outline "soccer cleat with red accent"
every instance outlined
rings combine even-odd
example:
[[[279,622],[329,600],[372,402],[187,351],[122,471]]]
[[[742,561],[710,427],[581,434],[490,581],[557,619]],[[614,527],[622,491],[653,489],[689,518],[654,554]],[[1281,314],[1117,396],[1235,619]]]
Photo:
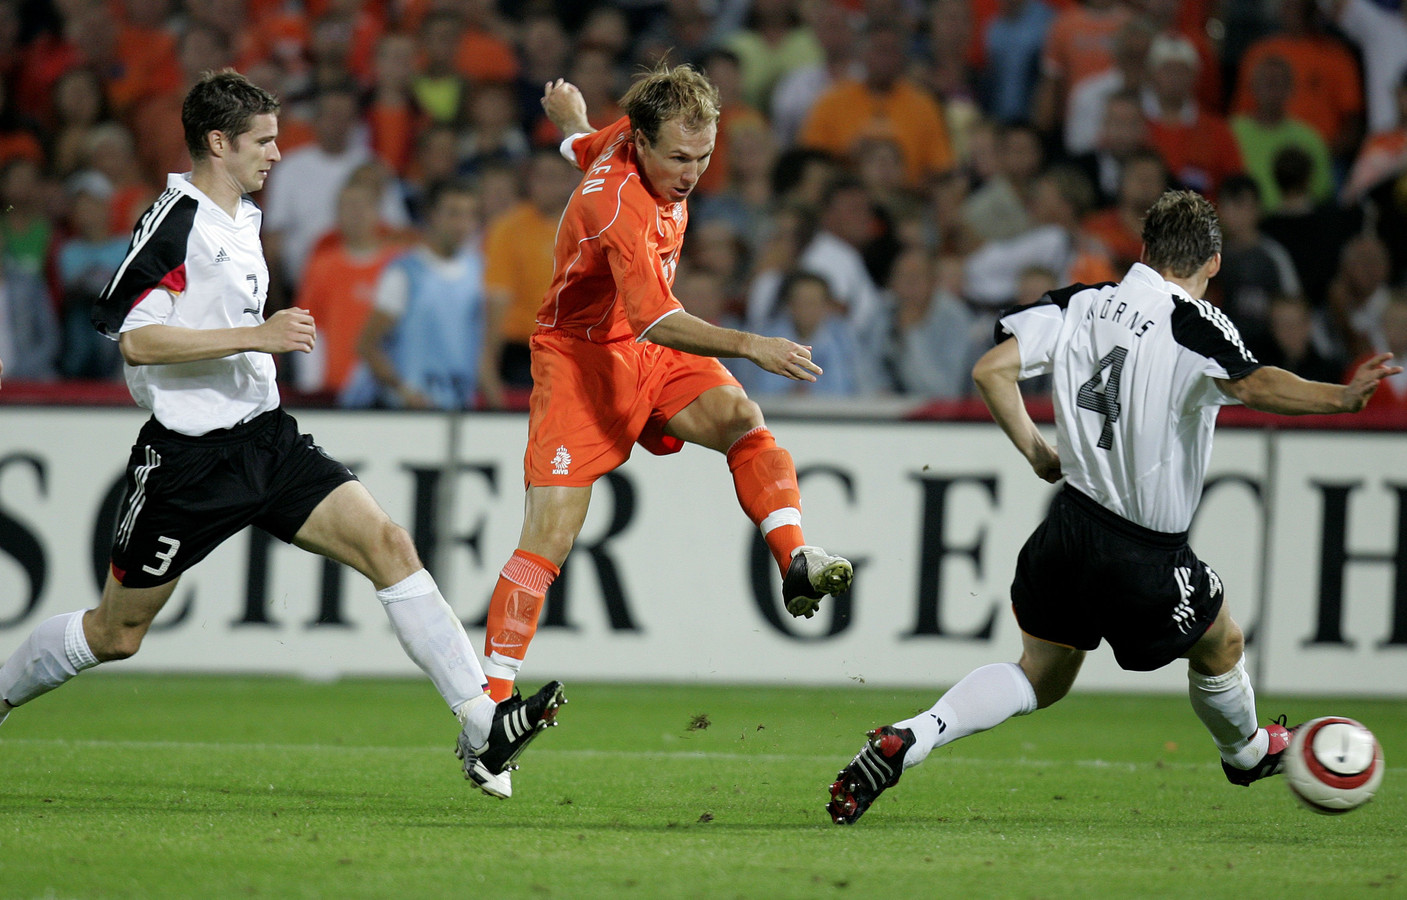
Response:
[[[517,767],[514,762],[531,741],[544,729],[556,725],[557,710],[566,702],[561,682],[553,681],[525,700],[515,688],[514,696],[497,704],[486,743],[477,747],[471,746],[467,734],[462,731],[457,742],[456,755],[462,760],[465,776],[490,795],[505,798],[511,795],[511,782],[504,776]]]
[[[804,545],[793,550],[791,560],[782,585],[784,604],[789,613],[795,617],[812,618],[823,597],[847,591],[853,579],[853,565],[842,557],[829,555],[819,547]]]
[[[853,825],[883,791],[897,784],[902,774],[905,755],[915,742],[913,730],[885,726],[868,732],[867,743],[845,768],[838,773],[837,779],[830,787],[831,800],[826,808],[835,824]]]
[[[1248,769],[1244,769],[1233,766],[1223,760],[1222,765],[1227,778],[1233,785],[1246,786],[1258,780],[1278,774],[1282,771],[1282,762],[1284,751],[1288,748],[1291,738],[1299,726],[1287,727],[1287,717],[1282,715],[1265,727],[1269,737],[1267,752],[1257,764]]]

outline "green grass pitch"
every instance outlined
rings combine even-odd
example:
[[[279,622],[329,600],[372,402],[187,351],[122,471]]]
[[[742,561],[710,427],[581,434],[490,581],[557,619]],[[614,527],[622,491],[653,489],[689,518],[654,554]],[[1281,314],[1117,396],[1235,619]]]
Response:
[[[457,725],[423,680],[361,680],[315,683],[284,679],[153,676],[96,672],[15,712],[0,730],[0,898],[539,898],[1080,897],[1321,897],[1407,897],[1407,702],[1260,697],[1262,717],[1286,712],[1292,723],[1323,714],[1350,715],[1374,728],[1385,748],[1388,773],[1375,801],[1345,817],[1318,816],[1296,805],[1279,779],[1240,789],[1224,781],[1208,738],[1183,697],[1074,694],[1057,706],[939,750],[849,828],[833,826],[823,810],[827,785],[872,728],[930,705],[940,690],[569,684],[560,722],[524,754],[511,801],[488,799],[462,780],[452,750]]]

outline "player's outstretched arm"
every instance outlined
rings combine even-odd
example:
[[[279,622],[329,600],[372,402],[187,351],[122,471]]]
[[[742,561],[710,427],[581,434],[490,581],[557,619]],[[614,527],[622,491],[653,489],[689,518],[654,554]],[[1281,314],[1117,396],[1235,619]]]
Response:
[[[984,354],[975,365],[972,374],[978,391],[994,418],[1017,449],[1030,463],[1037,476],[1050,483],[1058,481],[1061,476],[1060,462],[1057,451],[1042,436],[1026,408],[1019,388],[1020,356],[1017,339],[1011,338],[1000,343]]]
[[[243,352],[283,353],[297,351],[310,353],[317,339],[313,316],[304,309],[291,308],[278,311],[260,325],[219,329],[198,329],[156,324],[148,325],[121,333],[119,344],[124,360],[130,365],[163,365],[222,358]]]
[[[565,136],[583,133],[591,133],[594,129],[589,125],[585,101],[578,88],[564,79],[560,78],[546,84],[541,103],[548,118]]]
[[[644,336],[655,343],[695,355],[729,358],[745,358],[766,371],[794,380],[815,382],[823,370],[811,360],[810,348],[781,337],[766,337],[747,332],[716,326],[686,312],[681,311],[666,316],[651,326]]]
[[[1286,370],[1271,366],[1260,367],[1239,380],[1216,380],[1221,389],[1251,409],[1287,415],[1345,413],[1359,412],[1364,407],[1383,379],[1403,371],[1402,366],[1387,365],[1393,354],[1381,353],[1368,359],[1357,368],[1349,383],[1340,385],[1306,380]]]

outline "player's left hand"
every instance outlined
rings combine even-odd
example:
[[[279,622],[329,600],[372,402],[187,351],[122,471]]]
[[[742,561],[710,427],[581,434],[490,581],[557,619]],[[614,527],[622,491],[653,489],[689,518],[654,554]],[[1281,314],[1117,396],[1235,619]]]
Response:
[[[824,371],[811,360],[811,348],[780,337],[758,338],[752,361],[766,371],[786,377],[792,380],[814,382]]]
[[[1057,450],[1043,440],[1037,447],[1030,461],[1033,469],[1038,477],[1049,483],[1057,483],[1062,476],[1060,461]]]

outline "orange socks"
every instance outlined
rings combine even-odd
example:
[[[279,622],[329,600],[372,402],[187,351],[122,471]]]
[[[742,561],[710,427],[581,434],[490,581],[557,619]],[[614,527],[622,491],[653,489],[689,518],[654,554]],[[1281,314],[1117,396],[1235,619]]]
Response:
[[[484,669],[491,699],[496,703],[509,698],[529,644],[535,634],[545,595],[552,582],[559,573],[559,568],[547,559],[519,549],[512,556],[501,572],[492,595],[487,621]]]
[[[748,516],[759,528],[781,571],[785,575],[794,549],[804,543],[801,526],[800,495],[794,464],[789,452],[778,446],[766,426],[759,426],[740,437],[727,451],[727,459],[740,505]]]

